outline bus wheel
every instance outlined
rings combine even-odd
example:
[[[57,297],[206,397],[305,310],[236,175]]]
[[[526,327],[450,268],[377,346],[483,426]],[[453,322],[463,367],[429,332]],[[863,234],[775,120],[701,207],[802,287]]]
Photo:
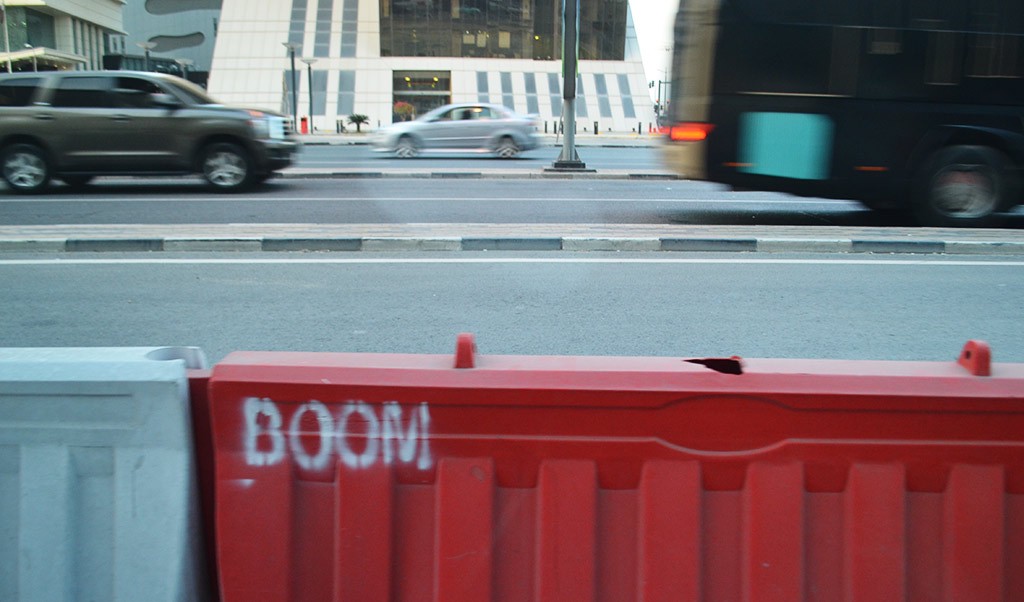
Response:
[[[986,146],[950,146],[937,152],[933,157],[922,175],[914,209],[915,216],[921,225],[947,227],[968,227],[991,226],[996,222],[996,214],[1007,206],[1012,194],[1013,178],[1009,170],[1009,160],[1000,152]]]

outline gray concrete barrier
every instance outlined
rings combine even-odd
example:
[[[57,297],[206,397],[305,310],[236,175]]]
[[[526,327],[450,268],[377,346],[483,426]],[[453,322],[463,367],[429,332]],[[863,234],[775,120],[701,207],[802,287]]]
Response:
[[[211,586],[206,580],[186,370],[205,367],[204,355],[196,348],[0,348],[0,601],[43,601],[100,600],[114,602],[205,600]]]

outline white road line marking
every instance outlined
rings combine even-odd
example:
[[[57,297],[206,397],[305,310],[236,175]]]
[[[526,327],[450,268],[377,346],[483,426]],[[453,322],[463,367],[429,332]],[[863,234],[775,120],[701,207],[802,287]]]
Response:
[[[534,202],[553,203],[557,202],[580,203],[604,203],[608,202],[623,203],[671,203],[694,204],[755,204],[760,206],[773,204],[782,205],[833,205],[839,207],[862,207],[858,202],[838,200],[778,199],[682,199],[678,198],[664,199],[632,198],[547,198],[491,197],[458,198],[448,197],[376,197],[372,196],[340,198],[300,197],[251,197],[241,198],[207,197],[191,197],[183,195],[171,197],[154,197],[54,198],[12,199],[0,199],[0,204],[31,203],[81,203],[102,202],[106,203],[185,202],[214,202],[222,204],[226,202],[239,202],[249,204],[256,202],[268,203],[277,202],[404,202],[420,203],[435,201],[472,203],[495,202],[505,203],[512,202]]]

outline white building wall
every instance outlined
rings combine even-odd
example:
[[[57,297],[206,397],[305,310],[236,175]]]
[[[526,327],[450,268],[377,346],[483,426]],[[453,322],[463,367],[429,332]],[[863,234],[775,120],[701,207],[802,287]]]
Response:
[[[125,3],[120,0],[43,0],[29,1],[9,0],[5,3],[9,6],[28,6],[43,10],[52,14],[56,12],[74,16],[83,20],[93,23],[101,28],[117,32],[122,31],[122,9]]]
[[[289,58],[283,43],[288,40],[291,2],[279,0],[224,0],[208,85],[210,92],[223,103],[278,111],[282,109],[283,94],[281,73],[289,69]]]
[[[60,50],[68,53],[81,54],[75,46],[75,41],[74,28],[76,25],[76,20],[70,16],[62,15],[54,17],[54,32],[55,36],[56,50]]]
[[[477,72],[488,72],[488,94],[490,102],[503,103],[502,73],[511,74],[513,108],[520,113],[528,113],[525,73],[535,73],[539,121],[554,123],[561,109],[552,107],[548,73],[561,74],[561,62],[523,59],[496,59],[417,57],[380,57],[379,52],[379,9],[377,0],[359,0],[359,9],[355,58],[341,58],[342,14],[345,0],[334,0],[329,57],[319,57],[312,69],[328,72],[325,115],[314,115],[313,122],[316,129],[333,131],[339,119],[347,119],[348,114],[339,115],[338,90],[341,71],[356,71],[354,113],[369,116],[369,129],[390,124],[393,100],[392,75],[394,71],[449,71],[451,75],[451,98],[453,102],[474,102],[478,101]],[[281,112],[289,111],[284,82],[290,71],[288,52],[282,44],[289,39],[292,0],[224,0],[209,85],[210,93],[222,102]],[[593,122],[597,121],[602,132],[631,132],[641,123],[645,129],[655,118],[639,53],[627,48],[626,61],[580,61],[587,117],[578,120],[578,131],[593,131]],[[298,114],[305,117],[309,111],[309,86],[307,66],[296,56],[296,68],[299,81]],[[311,55],[315,37],[318,0],[308,0],[302,47]],[[594,76],[599,73],[605,74],[612,112],[611,117],[600,116]],[[618,79],[619,73],[627,75],[636,117],[626,117]]]

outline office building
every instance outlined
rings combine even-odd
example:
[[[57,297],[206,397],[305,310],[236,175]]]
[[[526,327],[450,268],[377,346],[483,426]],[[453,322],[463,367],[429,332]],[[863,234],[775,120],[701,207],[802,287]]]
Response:
[[[552,130],[562,114],[561,3],[531,0],[223,0],[209,83],[209,92],[224,102],[277,110],[303,118],[312,113],[314,128],[334,130],[352,114],[367,115],[371,129],[404,118],[400,108],[410,105],[415,115],[449,102],[490,102],[502,104],[522,113],[536,114],[543,127]],[[578,132],[627,132],[648,127],[655,117],[627,0],[582,0],[580,14],[579,72],[576,111]]]
[[[3,0],[0,4],[0,17],[2,21],[0,35],[0,58],[3,71],[22,71],[64,69],[100,69],[111,37],[123,34],[121,2],[108,0]]]

